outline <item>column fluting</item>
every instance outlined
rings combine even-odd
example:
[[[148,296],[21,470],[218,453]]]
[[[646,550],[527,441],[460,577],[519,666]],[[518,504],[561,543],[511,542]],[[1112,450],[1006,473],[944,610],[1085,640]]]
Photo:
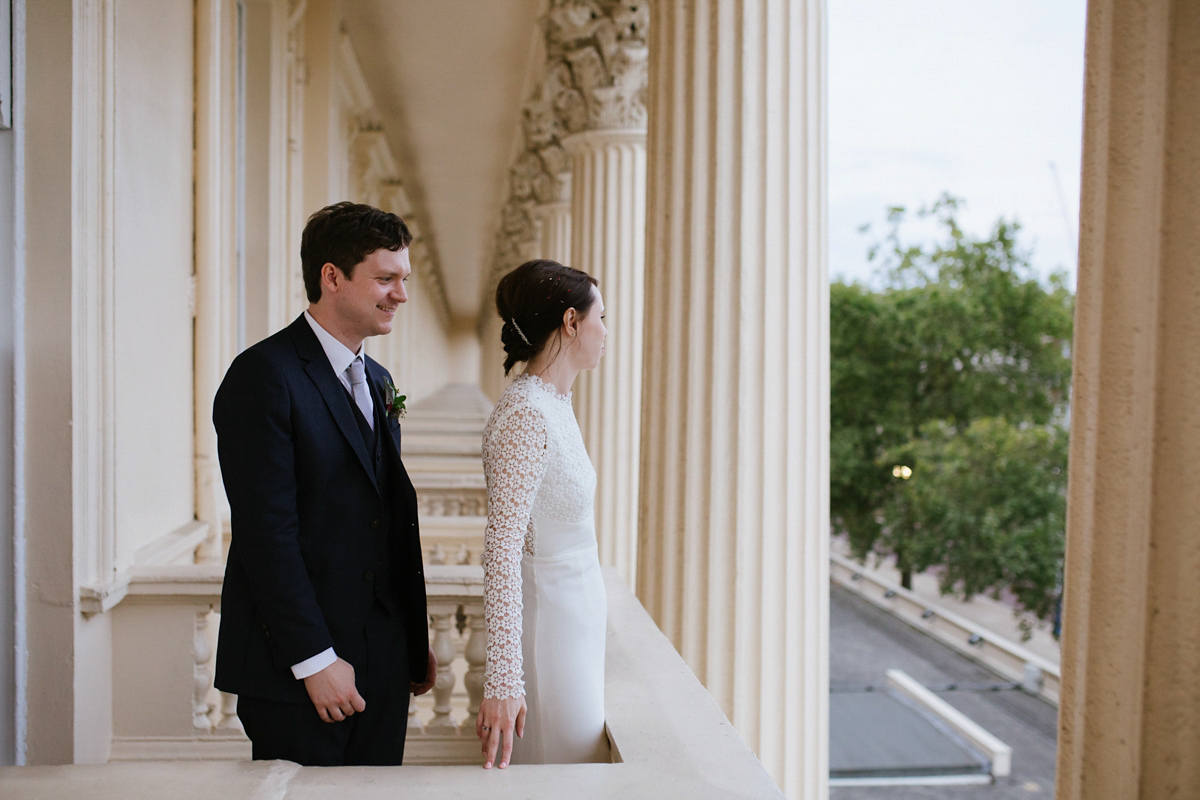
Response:
[[[646,162],[645,131],[640,129],[594,130],[570,136],[563,142],[572,163],[571,221],[571,265],[597,278],[606,308],[608,334],[605,356],[597,369],[580,374],[574,390],[576,412],[587,448],[597,472],[596,525],[601,562],[616,567],[627,583],[634,586],[637,558],[644,297]]]
[[[648,192],[638,595],[790,798],[824,798],[828,792],[828,476],[829,384],[828,282],[825,237],[825,20],[822,0],[666,0],[651,6],[648,105]]]

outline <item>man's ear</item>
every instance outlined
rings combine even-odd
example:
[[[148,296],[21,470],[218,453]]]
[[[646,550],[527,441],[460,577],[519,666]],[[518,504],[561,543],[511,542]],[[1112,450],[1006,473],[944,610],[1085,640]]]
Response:
[[[330,262],[327,262],[321,266],[321,284],[323,289],[328,289],[332,291],[337,291],[340,282],[345,280],[345,276],[337,266]]]

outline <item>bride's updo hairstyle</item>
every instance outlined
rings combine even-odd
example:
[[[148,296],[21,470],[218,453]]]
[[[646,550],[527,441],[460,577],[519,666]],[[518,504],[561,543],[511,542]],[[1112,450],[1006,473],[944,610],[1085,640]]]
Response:
[[[553,336],[557,347],[562,347],[557,335],[561,328],[566,310],[573,307],[582,319],[596,299],[590,289],[599,282],[586,273],[551,260],[535,260],[526,262],[501,278],[496,289],[496,308],[503,321],[501,339],[506,355],[504,367],[506,377],[517,362],[527,362],[543,350]]]

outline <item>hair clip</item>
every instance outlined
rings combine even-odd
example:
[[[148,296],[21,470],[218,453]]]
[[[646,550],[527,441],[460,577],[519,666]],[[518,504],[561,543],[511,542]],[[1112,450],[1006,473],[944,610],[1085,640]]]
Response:
[[[532,347],[532,344],[515,321],[514,317],[510,322],[510,323],[524,342],[528,346]]]

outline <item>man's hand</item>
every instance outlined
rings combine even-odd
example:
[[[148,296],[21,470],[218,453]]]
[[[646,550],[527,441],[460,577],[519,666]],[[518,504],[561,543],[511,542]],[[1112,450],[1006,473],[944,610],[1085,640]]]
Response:
[[[304,679],[306,689],[321,719],[326,722],[341,721],[354,713],[364,711],[367,704],[356,689],[353,666],[339,657],[334,663],[322,670]]]
[[[427,676],[425,681],[421,683],[410,682],[410,690],[413,695],[421,695],[427,692],[433,687],[436,680],[438,662],[431,645],[428,654],[428,661]]]

